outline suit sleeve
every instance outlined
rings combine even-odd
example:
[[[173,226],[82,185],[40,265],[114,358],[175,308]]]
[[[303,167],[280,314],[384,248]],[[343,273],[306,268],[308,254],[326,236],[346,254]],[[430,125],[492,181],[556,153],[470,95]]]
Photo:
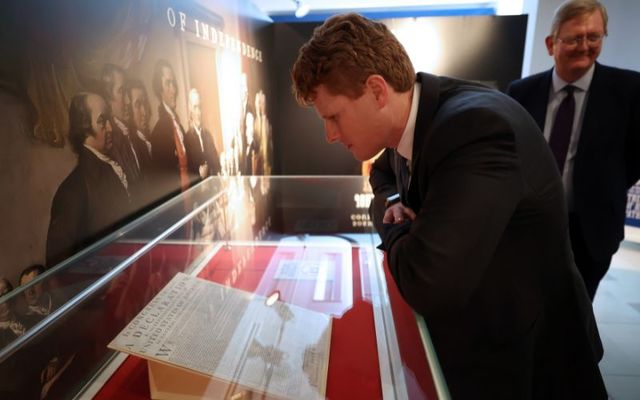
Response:
[[[635,184],[640,180],[640,74],[635,74],[635,84],[633,92],[631,96],[631,103],[630,108],[631,119],[628,133],[627,134],[627,141],[625,145],[627,178],[627,187],[629,188]]]
[[[432,318],[449,315],[466,307],[477,287],[487,278],[485,273],[501,241],[522,192],[522,188],[516,155],[514,134],[501,118],[482,112],[472,111],[458,114],[434,129],[432,138],[420,158],[429,160],[428,189],[420,210],[408,233],[395,240],[388,252],[389,267],[398,287],[409,304],[423,316]],[[419,173],[426,174],[426,167],[420,167]],[[470,138],[463,141],[459,137]]]

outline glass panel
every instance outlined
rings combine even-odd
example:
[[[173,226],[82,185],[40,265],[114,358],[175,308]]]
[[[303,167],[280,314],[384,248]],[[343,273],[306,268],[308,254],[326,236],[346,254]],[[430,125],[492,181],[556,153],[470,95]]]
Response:
[[[366,177],[219,177],[208,179],[1,298],[0,304],[13,330],[4,336],[0,353],[0,394],[25,398],[54,398],[74,396],[83,391],[115,353],[106,347],[174,277],[181,272],[264,299],[277,294],[280,309],[305,310],[332,319],[329,362],[325,392],[327,397],[342,397],[356,386],[365,398],[437,398],[413,313],[402,300],[385,270],[382,253],[375,248],[379,241],[368,218],[368,206],[372,197]],[[148,388],[146,363],[130,356],[105,388],[93,387],[95,398],[108,398],[114,394],[122,395],[128,390],[118,378],[138,372],[142,387]]]

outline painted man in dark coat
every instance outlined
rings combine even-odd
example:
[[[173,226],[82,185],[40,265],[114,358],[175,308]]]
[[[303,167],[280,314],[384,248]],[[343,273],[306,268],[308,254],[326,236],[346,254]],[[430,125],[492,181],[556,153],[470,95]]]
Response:
[[[54,197],[51,210],[51,217],[48,231],[46,256],[48,269],[108,233],[121,223],[130,211],[130,202],[127,178],[121,166],[106,155],[112,145],[109,107],[101,96],[91,93],[79,93],[73,97],[69,112],[69,140],[78,156],[78,164],[61,184]]]

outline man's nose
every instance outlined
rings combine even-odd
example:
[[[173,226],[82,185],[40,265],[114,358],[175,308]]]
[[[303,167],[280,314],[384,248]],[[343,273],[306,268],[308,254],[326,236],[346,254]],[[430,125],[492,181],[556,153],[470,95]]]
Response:
[[[588,42],[587,37],[583,37],[582,40],[578,41],[577,45],[578,49],[586,51],[589,50],[589,46]]]
[[[334,124],[327,122],[325,125],[326,138],[327,142],[331,144],[339,141],[339,136],[340,138],[339,132],[337,128]]]
[[[106,131],[108,132],[112,132],[112,126],[110,121],[107,121],[106,126]]]

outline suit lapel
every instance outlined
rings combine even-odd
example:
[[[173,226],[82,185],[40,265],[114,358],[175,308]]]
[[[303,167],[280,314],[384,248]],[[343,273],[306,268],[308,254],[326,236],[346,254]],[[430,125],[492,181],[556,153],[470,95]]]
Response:
[[[411,165],[412,176],[408,194],[408,202],[417,213],[421,204],[420,197],[420,193],[426,192],[428,181],[426,171],[418,171],[417,168],[420,164],[420,157],[422,153],[422,149],[427,140],[429,129],[434,119],[438,108],[440,93],[440,82],[437,76],[424,73],[418,73],[417,77],[417,81],[421,83],[421,91],[419,99],[418,110],[414,134]],[[415,178],[419,176],[419,183]]]
[[[549,100],[549,93],[551,85],[552,75],[552,70],[548,70],[545,74],[542,75],[539,83],[534,91],[530,106],[528,108],[530,113],[540,128],[541,131],[544,131],[548,100]]]
[[[597,136],[598,126],[601,120],[600,119],[604,113],[601,111],[609,109],[612,105],[606,104],[607,96],[601,92],[606,91],[607,81],[603,74],[603,68],[600,64],[596,63],[596,67],[594,73],[590,86],[584,113],[577,154],[584,153],[584,149],[589,146],[589,143],[595,140]]]
[[[417,79],[421,84],[421,90],[418,107],[418,111],[416,121],[412,154],[412,171],[416,165],[426,138],[426,134],[433,121],[438,107],[440,88],[440,82],[436,76],[424,73],[419,73]]]

